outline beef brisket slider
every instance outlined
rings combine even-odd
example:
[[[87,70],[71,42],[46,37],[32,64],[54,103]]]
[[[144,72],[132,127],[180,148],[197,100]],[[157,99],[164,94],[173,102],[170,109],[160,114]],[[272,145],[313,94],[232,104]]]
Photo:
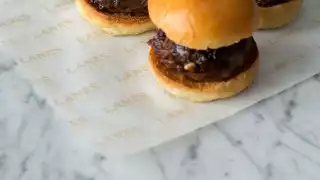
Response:
[[[260,15],[258,28],[261,29],[271,29],[281,27],[288,24],[297,16],[300,9],[302,5],[302,0],[256,0],[257,4],[259,7],[259,13]]]
[[[148,5],[150,18],[159,29],[156,35],[148,42],[149,46],[149,66],[152,72],[161,85],[175,96],[187,99],[196,102],[205,102],[230,97],[237,94],[247,88],[253,81],[258,68],[258,48],[251,34],[256,30],[257,22],[257,6],[253,0],[149,0]]]
[[[75,0],[79,11],[85,19],[92,23],[97,25],[107,32],[109,34],[117,36],[124,35],[134,35],[142,33],[151,30],[155,28],[149,18],[147,4],[147,0]]]

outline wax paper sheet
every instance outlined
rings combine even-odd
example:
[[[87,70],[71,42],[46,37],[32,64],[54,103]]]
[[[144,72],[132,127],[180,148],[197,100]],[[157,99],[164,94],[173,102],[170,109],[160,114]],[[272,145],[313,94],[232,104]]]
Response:
[[[252,105],[312,76],[320,71],[320,12],[320,0],[305,0],[299,18],[290,25],[280,29],[267,31],[258,31],[254,35],[260,50],[260,72],[254,85],[246,91],[233,98],[202,104],[188,102],[174,97],[165,92],[162,87],[158,85],[147,67],[148,51],[147,40],[153,36],[153,32],[131,37],[113,37],[109,36],[95,26],[82,19],[76,9],[74,2],[69,0],[30,1],[18,0],[12,1],[0,0],[0,58],[15,61],[17,71],[31,82],[35,91],[47,100],[57,117],[68,124],[72,133],[79,139],[100,150],[108,156],[125,155],[155,146],[232,115]]]

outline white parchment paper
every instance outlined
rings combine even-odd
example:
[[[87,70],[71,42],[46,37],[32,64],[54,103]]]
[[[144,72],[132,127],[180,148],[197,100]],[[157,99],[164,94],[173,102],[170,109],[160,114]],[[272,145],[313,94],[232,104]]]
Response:
[[[133,37],[110,37],[93,25],[88,23],[81,18],[77,11],[73,1],[68,0],[34,1],[17,0],[13,1],[0,0],[0,56],[4,59],[10,59],[16,62],[16,68],[22,75],[30,80],[39,94],[47,99],[57,116],[69,124],[73,133],[80,139],[85,141],[91,146],[99,149],[107,155],[112,156],[133,153],[159,144],[185,134],[194,130],[232,115],[257,102],[273,95],[320,72],[320,6],[320,0],[305,0],[299,18],[289,26],[281,29],[269,31],[260,31],[254,34],[260,50],[260,72],[256,82],[249,90],[233,98],[204,104],[196,104],[177,99],[169,95],[157,84],[147,67],[147,46],[146,41],[154,34],[150,33]]]

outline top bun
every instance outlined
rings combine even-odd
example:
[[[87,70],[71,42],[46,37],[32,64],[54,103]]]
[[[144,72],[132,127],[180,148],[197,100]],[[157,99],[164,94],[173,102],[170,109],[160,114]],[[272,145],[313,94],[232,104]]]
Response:
[[[241,40],[242,39],[250,37],[256,29],[258,23],[257,14],[257,6],[254,0],[172,0],[148,0],[149,15],[151,20],[157,27],[165,32],[168,38],[178,44],[195,49],[209,49],[207,48],[216,49],[222,47],[231,45]]]

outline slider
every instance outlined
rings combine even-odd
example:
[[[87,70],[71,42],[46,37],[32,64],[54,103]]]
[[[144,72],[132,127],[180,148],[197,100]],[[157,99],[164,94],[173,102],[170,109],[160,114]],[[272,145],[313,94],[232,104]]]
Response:
[[[150,30],[154,29],[154,26],[150,20],[148,15],[147,0],[75,0],[79,11],[85,19],[101,28],[107,33],[111,35],[117,36],[130,35],[135,35],[143,33]]]
[[[278,28],[286,25],[293,21],[293,20],[298,14],[301,8],[302,4],[302,0],[256,0],[257,4],[259,8],[259,24],[258,29],[269,29]]]
[[[253,81],[258,69],[258,64],[259,54],[257,45],[252,35],[256,29],[257,23],[257,8],[256,3],[252,0],[204,0],[200,1],[196,0],[148,0],[149,15],[151,20],[158,29],[156,35],[148,41],[149,49],[149,66],[153,74],[159,83],[169,92],[178,97],[197,102],[205,102],[223,98],[227,98],[235,95],[246,89]]]

